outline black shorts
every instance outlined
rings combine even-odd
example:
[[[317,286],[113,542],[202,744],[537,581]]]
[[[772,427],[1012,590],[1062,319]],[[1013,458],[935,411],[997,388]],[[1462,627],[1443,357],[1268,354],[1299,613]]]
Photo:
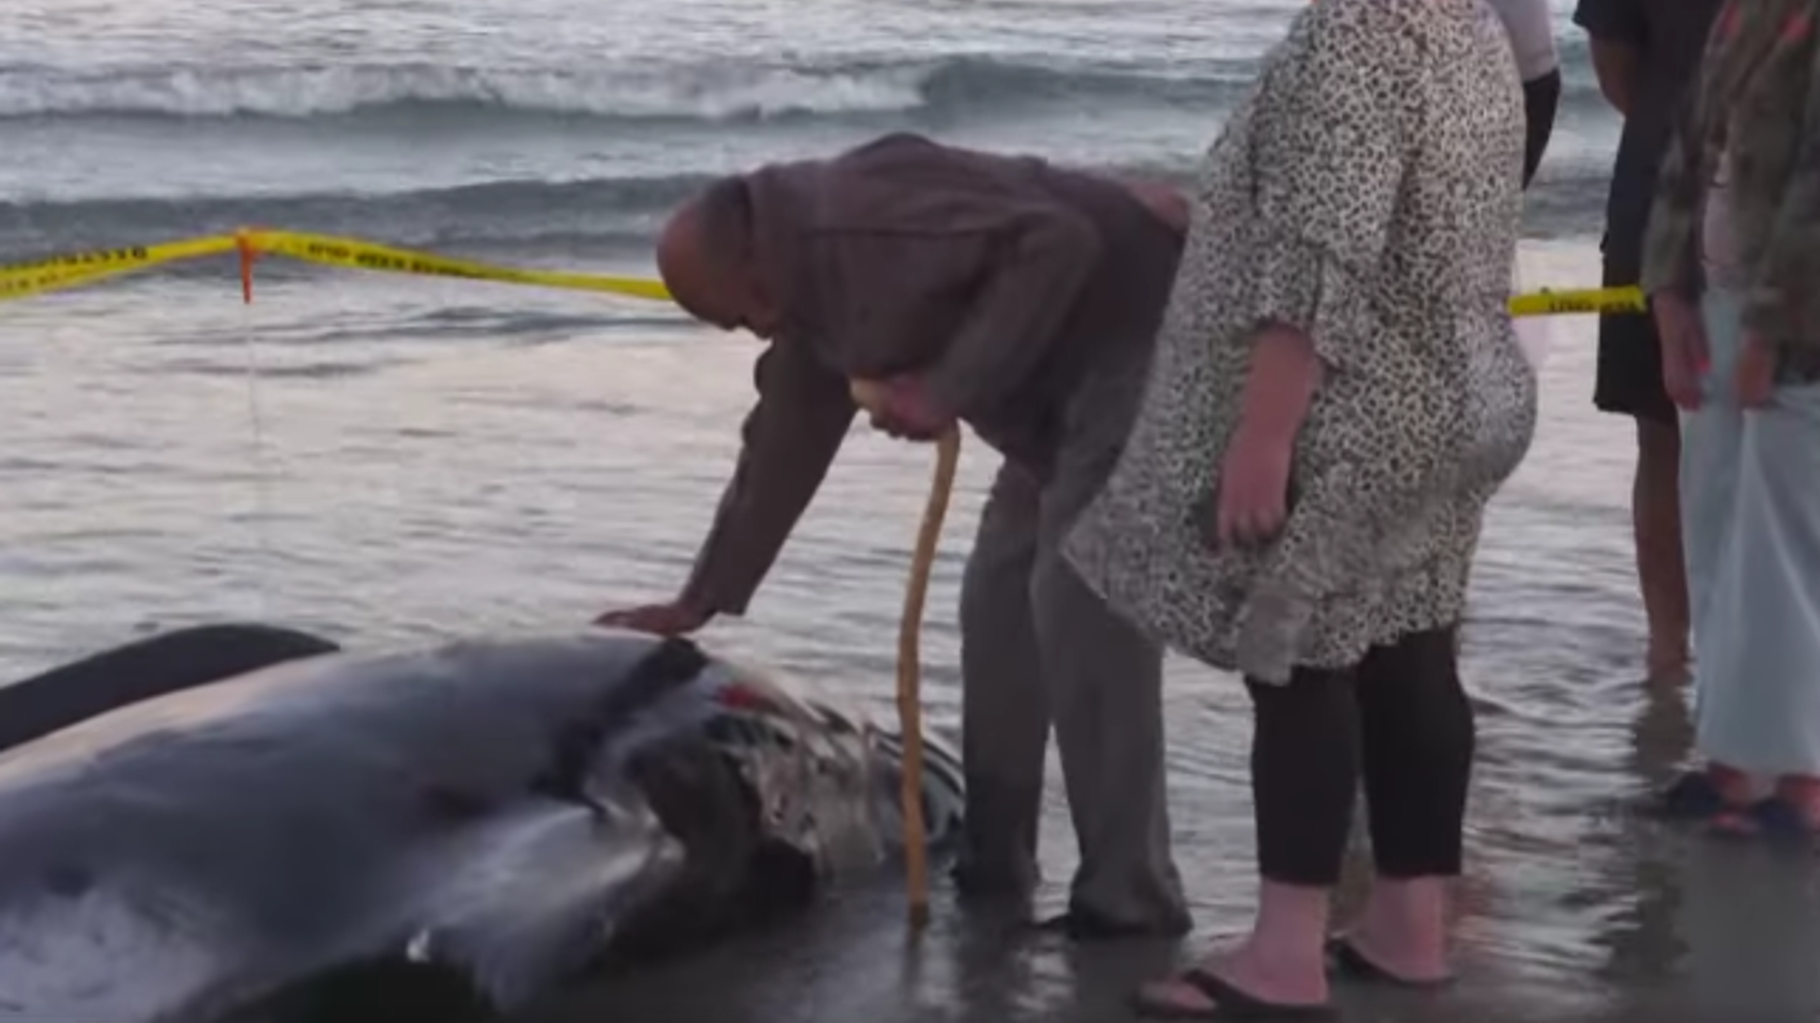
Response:
[[[1600,410],[1669,425],[1677,424],[1677,410],[1664,388],[1659,342],[1652,317],[1645,313],[1602,314],[1599,329],[1594,404]],[[1603,285],[1635,284],[1635,273],[1616,274],[1609,262],[1605,266]]]

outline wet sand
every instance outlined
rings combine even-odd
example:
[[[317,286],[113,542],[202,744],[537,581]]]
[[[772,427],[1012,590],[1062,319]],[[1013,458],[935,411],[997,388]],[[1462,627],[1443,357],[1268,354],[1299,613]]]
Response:
[[[0,336],[0,398],[10,425],[0,473],[9,513],[0,529],[0,677],[17,677],[156,625],[256,616],[360,644],[576,623],[610,605],[666,595],[682,577],[727,472],[749,395],[752,342],[650,320],[650,307],[436,281],[357,278],[265,286],[253,308],[238,307],[229,280],[177,282],[193,303],[123,287],[10,306]],[[1529,1020],[1812,1019],[1820,1012],[1820,901],[1813,864],[1723,845],[1625,816],[1622,805],[1666,778],[1688,751],[1685,693],[1645,684],[1628,534],[1629,425],[1591,410],[1592,321],[1556,322],[1536,447],[1491,512],[1476,579],[1464,669],[1480,710],[1480,757],[1471,807],[1470,868],[1461,909],[1461,982],[1432,995],[1341,990],[1351,1021]],[[527,1023],[616,1019],[815,1021],[1120,1020],[1131,984],[1168,966],[1177,948],[1142,944],[1080,947],[1015,938],[938,900],[934,926],[915,943],[906,938],[898,879],[888,875],[787,927],[672,965],[587,984],[523,1015]],[[910,544],[928,482],[929,452],[857,433],[747,621],[716,624],[707,642],[849,694],[888,720],[895,624]],[[1234,681],[1175,662],[1168,691],[1176,844],[1199,924],[1189,947],[1245,928],[1253,894],[1245,697]],[[961,564],[993,458],[969,444],[930,603],[927,698],[935,727],[952,727],[957,706],[954,613]],[[1526,279],[1572,286],[1596,279],[1594,253],[1581,244],[1528,247]],[[1073,842],[1056,785],[1045,839],[1046,905],[1058,909]],[[375,323],[349,288],[420,292],[396,322]],[[253,456],[245,376],[248,337],[257,339],[262,444]],[[510,315],[536,325],[505,336],[496,324]]]
[[[1592,322],[1557,320],[1544,373],[1543,422],[1531,456],[1493,512],[1480,565],[1464,667],[1479,713],[1481,748],[1470,818],[1470,864],[1460,903],[1460,981],[1445,993],[1414,993],[1340,983],[1335,992],[1348,1020],[1390,1023],[1722,1020],[1747,1013],[1766,1021],[1820,1019],[1820,874],[1812,859],[1723,844],[1636,816],[1629,804],[1683,765],[1691,744],[1690,696],[1683,681],[1643,682],[1639,617],[1630,594],[1627,425],[1590,409]],[[739,941],[697,960],[600,983],[523,1015],[525,1023],[573,1023],[602,1017],[744,1021],[1106,1021],[1133,1018],[1126,1002],[1133,986],[1248,925],[1253,891],[1250,805],[1244,768],[1249,727],[1243,693],[1229,680],[1180,662],[1171,673],[1170,723],[1178,858],[1189,884],[1198,926],[1188,941],[1086,944],[1016,933],[1002,921],[972,918],[942,892],[933,926],[919,936],[907,930],[897,878],[838,898],[801,925]],[[1073,849],[1056,778],[1045,844],[1048,908],[1062,908]],[[1526,264],[1531,281],[1588,280],[1582,252],[1537,247]],[[1360,842],[1343,904],[1354,903],[1369,865]]]

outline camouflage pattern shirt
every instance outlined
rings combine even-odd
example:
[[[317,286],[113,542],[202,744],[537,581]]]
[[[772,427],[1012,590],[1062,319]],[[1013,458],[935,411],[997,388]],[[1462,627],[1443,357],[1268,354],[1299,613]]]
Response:
[[[1729,0],[1710,32],[1700,78],[1682,109],[1659,179],[1644,246],[1643,286],[1650,294],[1670,288],[1691,296],[1703,286],[1700,262],[1706,206],[1722,169],[1728,173],[1725,192],[1735,267],[1745,299],[1744,327],[1778,353],[1779,380],[1788,384],[1820,381],[1820,219],[1820,75],[1816,75],[1816,24],[1820,19],[1820,0]]]

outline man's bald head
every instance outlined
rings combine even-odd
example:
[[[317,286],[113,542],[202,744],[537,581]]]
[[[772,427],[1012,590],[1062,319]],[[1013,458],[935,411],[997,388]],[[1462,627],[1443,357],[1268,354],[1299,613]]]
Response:
[[[779,320],[758,275],[754,255],[750,193],[744,178],[733,176],[718,180],[687,201],[668,221],[657,244],[658,268],[666,286],[679,305],[695,317],[727,330],[746,329],[769,340]]]

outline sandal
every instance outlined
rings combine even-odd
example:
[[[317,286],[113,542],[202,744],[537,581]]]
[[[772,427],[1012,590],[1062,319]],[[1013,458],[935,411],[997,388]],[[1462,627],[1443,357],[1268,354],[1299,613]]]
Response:
[[[1164,1020],[1313,1020],[1334,1018],[1335,1010],[1331,1003],[1304,1005],[1286,1005],[1271,1003],[1248,994],[1203,968],[1197,967],[1175,975],[1167,984],[1184,986],[1197,991],[1213,1004],[1207,1006],[1184,1004],[1170,994],[1155,994],[1148,987],[1140,988],[1133,1000],[1133,1008],[1140,1017]]]
[[[1670,785],[1649,799],[1647,808],[1651,815],[1664,819],[1687,820],[1709,819],[1737,808],[1726,796],[1714,779],[1706,771],[1690,771],[1682,774]]]
[[[1820,823],[1813,820],[1799,807],[1784,799],[1770,796],[1741,809],[1730,809],[1713,816],[1708,827],[1709,833],[1716,837],[1741,840],[1764,839],[1778,844],[1811,845],[1820,835]]]
[[[1327,942],[1327,955],[1331,970],[1352,980],[1410,989],[1434,989],[1451,984],[1454,979],[1450,976],[1432,980],[1404,978],[1373,962],[1346,938],[1335,936]]]

